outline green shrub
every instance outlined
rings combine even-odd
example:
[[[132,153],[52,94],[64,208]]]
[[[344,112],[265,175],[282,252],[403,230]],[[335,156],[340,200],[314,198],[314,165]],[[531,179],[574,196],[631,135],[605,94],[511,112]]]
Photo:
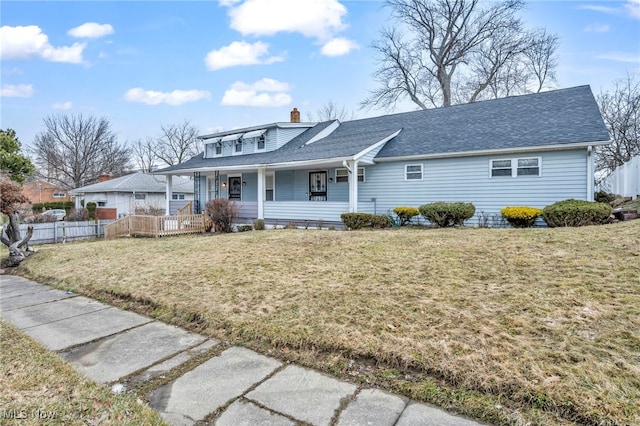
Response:
[[[381,214],[377,215],[371,215],[370,221],[371,223],[371,227],[378,229],[382,229],[391,227],[393,222],[392,218],[389,216],[384,214]]]
[[[32,209],[34,213],[52,209],[63,209],[68,210],[74,208],[75,205],[73,201],[55,201],[57,202],[32,203]]]
[[[342,213],[341,216],[341,220],[348,229],[355,230],[361,229],[370,226],[371,221],[370,214],[364,213]]]
[[[393,212],[398,216],[399,222],[399,226],[403,226],[407,224],[412,218],[420,214],[418,208],[404,206],[394,207]]]
[[[594,195],[594,199],[596,202],[609,204],[613,202],[616,198],[617,197],[613,194],[602,190],[597,192]]]
[[[239,211],[234,201],[226,199],[214,199],[207,201],[205,206],[207,214],[211,221],[215,233],[228,233],[232,232],[232,225],[234,220],[238,217]]]
[[[262,219],[257,219],[253,221],[253,226],[255,230],[265,230],[265,221]]]
[[[391,227],[392,223],[392,219],[390,216],[381,214],[377,215],[366,213],[341,213],[341,219],[343,223],[348,229],[355,230],[366,228],[374,228],[381,229]]]
[[[472,203],[456,202],[435,202],[430,204],[422,205],[419,208],[419,212],[426,219],[440,227],[450,227],[456,225],[463,225],[464,221],[470,219],[475,213],[475,207]]]
[[[238,226],[237,227],[237,231],[240,232],[245,232],[254,230],[252,225],[240,225]]]
[[[96,214],[97,204],[94,202],[89,202],[86,204],[86,208],[88,213],[87,215],[89,220],[96,220]]]
[[[522,206],[509,206],[501,209],[501,213],[502,217],[507,220],[512,227],[519,228],[527,228],[533,226],[537,217],[538,217],[542,214],[542,210],[537,208]]]
[[[571,227],[600,224],[605,223],[611,214],[613,209],[610,205],[603,203],[585,201],[581,200],[569,199],[568,200],[560,201],[544,208],[542,215],[549,227]]]

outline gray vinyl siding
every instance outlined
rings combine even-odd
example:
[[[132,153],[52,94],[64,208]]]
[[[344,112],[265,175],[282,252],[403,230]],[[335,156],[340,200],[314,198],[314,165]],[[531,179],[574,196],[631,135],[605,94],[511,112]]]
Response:
[[[242,176],[243,186],[242,191],[242,201],[257,202],[257,173],[243,173]],[[243,184],[246,183],[246,186]]]
[[[294,201],[294,171],[275,171],[275,193],[276,201]]]
[[[586,170],[587,154],[586,150],[575,150],[511,155],[468,157],[380,163],[366,170],[366,185],[359,185],[359,201],[369,201],[375,197],[378,213],[389,211],[398,206],[412,206],[417,207],[423,204],[439,201],[453,202],[457,201],[472,202],[476,207],[476,213],[499,214],[500,209],[506,206],[521,205],[542,208],[557,201],[570,198],[587,199],[587,183]],[[540,157],[541,176],[497,177],[490,177],[490,159],[527,158]],[[419,181],[405,181],[405,168],[406,164],[423,164],[423,179]]]

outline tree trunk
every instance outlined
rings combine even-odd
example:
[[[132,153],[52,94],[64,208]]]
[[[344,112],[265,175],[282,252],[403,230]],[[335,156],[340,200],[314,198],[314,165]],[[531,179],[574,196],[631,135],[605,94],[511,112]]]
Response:
[[[33,252],[27,250],[22,250],[22,247],[26,246],[33,234],[33,226],[29,226],[25,237],[21,238],[19,226],[19,213],[13,213],[9,215],[9,223],[0,236],[0,240],[9,250],[9,257],[2,261],[2,267],[16,267],[28,256]]]

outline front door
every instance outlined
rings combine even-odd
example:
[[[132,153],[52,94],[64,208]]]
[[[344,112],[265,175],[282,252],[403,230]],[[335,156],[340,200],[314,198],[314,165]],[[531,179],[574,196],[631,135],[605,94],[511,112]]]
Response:
[[[229,190],[228,195],[230,200],[236,200],[240,202],[241,198],[242,179],[238,176],[233,177],[228,177],[228,184]]]
[[[327,201],[327,171],[319,171],[315,172],[309,172],[309,201]]]

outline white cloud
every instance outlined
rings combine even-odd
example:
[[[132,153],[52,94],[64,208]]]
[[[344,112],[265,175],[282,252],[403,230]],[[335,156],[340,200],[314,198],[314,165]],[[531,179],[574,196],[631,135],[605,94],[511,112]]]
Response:
[[[49,61],[55,62],[82,63],[82,56],[86,43],[75,43],[71,46],[55,47],[50,44],[47,37],[38,26],[19,26],[15,27],[7,26],[0,27],[0,55],[3,60],[25,60],[32,56],[36,56]]]
[[[287,92],[290,88],[289,84],[272,79],[264,78],[256,82],[249,84],[240,81],[233,83],[229,89],[225,91],[221,104],[229,106],[275,107],[279,107],[291,104],[292,98]]]
[[[231,3],[228,13],[231,19],[230,27],[245,35],[253,35],[257,36],[272,35],[281,32],[296,32],[308,37],[326,40],[347,27],[342,21],[347,12],[346,7],[336,0],[246,0],[241,3],[224,1],[219,4],[227,5]]]
[[[628,0],[624,7],[633,18],[640,19],[640,0]]]
[[[18,85],[5,84],[3,85],[0,93],[2,97],[13,97],[28,98],[32,96],[34,92],[33,86],[29,84],[29,85],[24,84]]]
[[[243,65],[268,64],[281,61],[284,58],[275,56],[264,58],[268,55],[269,45],[259,41],[252,44],[244,41],[238,42],[236,41],[217,50],[213,50],[208,53],[205,58],[205,63],[208,70],[216,70],[229,67]]]
[[[55,103],[52,106],[53,109],[58,110],[70,110],[72,107],[72,102],[68,101],[67,102]]]
[[[93,22],[89,22],[76,27],[69,30],[68,33],[70,36],[78,38],[98,38],[114,33],[113,27],[109,24],[100,24]]]
[[[351,40],[344,38],[338,38],[340,37],[332,39],[322,46],[321,51],[322,54],[328,56],[342,56],[348,54],[351,50],[358,49],[359,45],[355,42]]]
[[[640,54],[636,53],[634,54],[626,52],[610,52],[605,54],[597,56],[597,59],[611,60],[612,61],[630,63],[640,63]]]
[[[134,88],[127,91],[123,97],[128,101],[142,103],[149,105],[157,105],[163,103],[170,105],[181,105],[186,103],[195,102],[203,99],[210,100],[211,96],[208,91],[190,90],[175,90],[171,92],[164,92],[148,90],[144,90],[143,88]]]
[[[603,24],[589,24],[584,30],[584,32],[590,32],[601,33],[608,32],[610,28],[609,25]]]

